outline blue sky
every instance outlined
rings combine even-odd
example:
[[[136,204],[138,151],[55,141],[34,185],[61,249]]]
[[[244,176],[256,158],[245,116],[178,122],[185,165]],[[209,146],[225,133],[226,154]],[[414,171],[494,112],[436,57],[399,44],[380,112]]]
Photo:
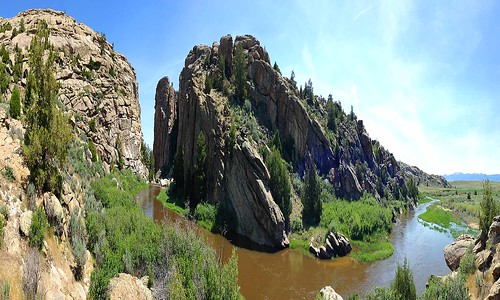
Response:
[[[466,172],[500,173],[500,117],[500,1],[269,1],[81,1],[53,0],[3,1],[0,16],[11,17],[28,8],[51,8],[63,11],[97,31],[106,33],[107,39],[115,45],[115,49],[125,55],[137,72],[144,138],[152,146],[155,86],[158,80],[167,74],[178,89],[178,78],[189,50],[196,44],[211,44],[225,34],[254,34],[267,49],[272,61],[277,61],[283,73],[288,76],[294,70],[299,84],[311,78],[315,92],[326,96],[331,93],[348,112],[352,104],[359,119],[363,119],[371,137],[378,140],[400,160],[419,167],[425,171],[438,174]]]

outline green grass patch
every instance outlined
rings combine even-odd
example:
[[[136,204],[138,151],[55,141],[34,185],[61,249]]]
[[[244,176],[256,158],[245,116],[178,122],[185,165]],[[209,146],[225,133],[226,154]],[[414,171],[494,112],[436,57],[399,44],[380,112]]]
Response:
[[[423,197],[419,199],[418,202],[419,205],[422,204],[428,203],[434,200],[433,198],[429,197]]]
[[[365,242],[361,241],[351,240],[351,244],[353,245],[353,250],[350,255],[352,257],[359,261],[367,262],[371,262],[385,259],[389,258],[394,252],[394,248],[393,244],[387,241],[371,242]]]
[[[459,223],[453,217],[451,210],[443,208],[443,207],[437,204],[433,204],[427,207],[427,211],[419,215],[419,218],[427,222],[436,224],[441,226],[445,228],[450,228],[451,223]]]
[[[167,194],[167,190],[162,190],[157,197],[157,201],[158,200],[162,203],[164,207],[177,213],[183,216],[187,215],[189,211],[189,209],[181,207],[179,198],[173,197]]]

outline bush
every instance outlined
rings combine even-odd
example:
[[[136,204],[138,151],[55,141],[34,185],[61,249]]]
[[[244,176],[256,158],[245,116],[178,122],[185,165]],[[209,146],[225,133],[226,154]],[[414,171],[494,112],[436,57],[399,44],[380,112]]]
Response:
[[[9,300],[10,298],[10,285],[9,283],[5,281],[0,284],[0,300]]]
[[[458,271],[464,275],[469,275],[474,273],[476,269],[475,261],[475,257],[472,252],[472,247],[469,246],[464,256],[461,258]]]
[[[92,132],[96,132],[96,126],[95,119],[92,118],[89,122],[89,128],[91,131]]]
[[[97,151],[95,145],[92,141],[89,141],[88,145],[89,151],[90,151],[92,156],[91,160],[92,162],[96,162],[98,158],[97,153]]]
[[[32,217],[32,221],[30,226],[29,239],[29,246],[37,248],[39,250],[41,250],[43,243],[44,239],[44,235],[48,225],[45,213],[42,208],[38,208]]]
[[[7,165],[4,169],[4,170],[3,174],[6,179],[11,181],[15,181],[15,179],[12,167],[8,166]]]
[[[20,117],[21,113],[21,103],[20,92],[16,85],[13,91],[11,96],[10,101],[9,113],[12,118],[17,119]]]
[[[398,298],[399,299],[412,300],[416,300],[416,288],[414,282],[413,275],[411,270],[406,259],[405,258],[403,265],[398,264],[394,281],[391,286],[391,288],[395,293]]]
[[[440,278],[432,276],[428,281],[429,285],[422,293],[419,297],[420,300],[447,300],[451,299],[456,300],[465,300],[469,299],[469,292],[466,285],[466,281],[464,276],[460,273],[453,277],[449,277],[443,282]]]
[[[270,174],[270,186],[271,192],[275,202],[277,203],[283,214],[285,218],[285,223],[288,229],[290,222],[290,216],[292,208],[291,201],[291,185],[289,176],[285,161],[282,159],[279,148],[273,147],[272,146],[271,153],[266,156],[265,162]]]
[[[78,213],[72,212],[70,219],[70,231],[72,251],[75,259],[76,265],[75,270],[74,268],[75,279],[79,280],[82,278],[83,268],[86,262],[86,232],[84,223],[78,215]]]
[[[304,224],[311,225],[315,225],[319,223],[322,212],[322,203],[320,197],[321,192],[321,188],[316,170],[315,162],[310,161],[307,165],[304,177],[304,185],[302,195],[302,200],[303,208],[302,215]]]
[[[294,232],[299,232],[303,230],[303,227],[302,220],[299,220],[301,219],[297,217],[293,219],[291,223],[291,231]]]
[[[6,219],[5,219],[4,215],[0,214],[0,248],[4,247],[3,246],[4,240],[4,227],[6,223]]]
[[[214,228],[217,211],[216,206],[205,202],[202,202],[197,205],[194,212],[194,216],[197,221],[200,225],[208,230],[213,230]]]

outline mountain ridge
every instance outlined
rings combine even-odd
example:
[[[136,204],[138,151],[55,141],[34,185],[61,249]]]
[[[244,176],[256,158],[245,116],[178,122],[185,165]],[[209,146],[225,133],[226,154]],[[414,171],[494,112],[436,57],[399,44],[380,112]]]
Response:
[[[452,174],[443,175],[444,178],[449,181],[481,181],[488,180],[498,182],[500,182],[500,174],[495,174],[473,173],[468,173],[456,172]]]

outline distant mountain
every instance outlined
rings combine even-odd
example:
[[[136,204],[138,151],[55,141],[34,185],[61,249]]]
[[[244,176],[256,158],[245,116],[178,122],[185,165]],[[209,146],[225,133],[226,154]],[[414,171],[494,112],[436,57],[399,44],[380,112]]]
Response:
[[[449,181],[482,181],[487,179],[491,181],[493,181],[500,182],[500,174],[493,174],[487,175],[489,174],[475,173],[453,173],[455,174],[445,175],[443,176]]]

